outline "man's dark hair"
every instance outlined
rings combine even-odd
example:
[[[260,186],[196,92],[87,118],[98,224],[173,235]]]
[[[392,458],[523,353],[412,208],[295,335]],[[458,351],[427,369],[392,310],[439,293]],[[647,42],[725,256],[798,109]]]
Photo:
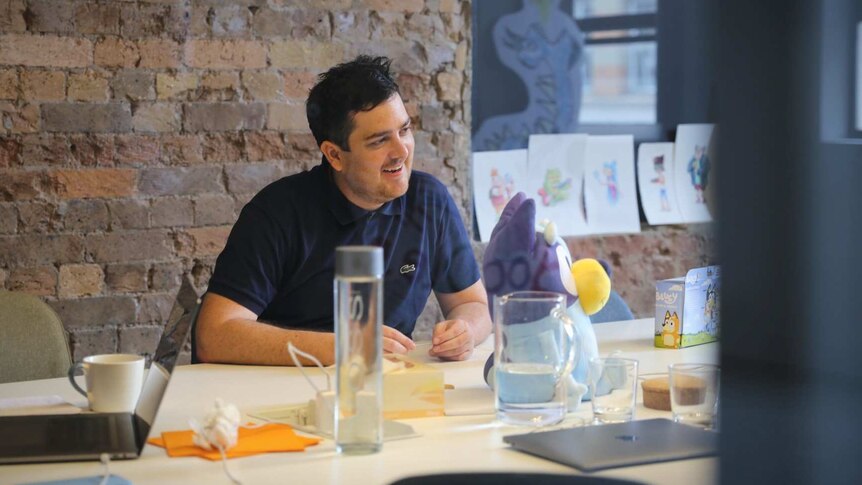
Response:
[[[316,85],[311,89],[306,104],[306,112],[309,126],[319,147],[327,139],[349,152],[348,137],[353,128],[353,117],[355,113],[370,110],[387,100],[394,94],[399,92],[398,86],[390,73],[391,60],[385,57],[375,57],[361,55],[352,61],[340,64],[321,74]]]

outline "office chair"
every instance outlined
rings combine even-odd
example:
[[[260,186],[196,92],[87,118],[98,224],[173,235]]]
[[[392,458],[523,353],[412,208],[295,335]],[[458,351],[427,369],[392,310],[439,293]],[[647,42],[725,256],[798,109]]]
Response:
[[[38,298],[24,293],[0,290],[0,383],[42,379],[66,376],[72,361],[71,355],[65,330],[59,317],[52,308]]]

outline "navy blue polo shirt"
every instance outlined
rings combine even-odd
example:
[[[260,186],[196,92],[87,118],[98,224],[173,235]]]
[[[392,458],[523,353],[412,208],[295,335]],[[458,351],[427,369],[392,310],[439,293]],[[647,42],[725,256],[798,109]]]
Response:
[[[318,165],[309,171],[285,177],[267,186],[244,207],[216,264],[208,291],[227,297],[254,312],[260,320],[287,328],[333,331],[333,287],[335,248],[341,245],[376,245],[384,248],[384,323],[410,336],[431,292],[450,293],[461,291],[479,281],[480,275],[461,217],[445,186],[430,175],[414,170],[411,174],[407,193],[370,212],[351,203],[336,186],[326,166]]]

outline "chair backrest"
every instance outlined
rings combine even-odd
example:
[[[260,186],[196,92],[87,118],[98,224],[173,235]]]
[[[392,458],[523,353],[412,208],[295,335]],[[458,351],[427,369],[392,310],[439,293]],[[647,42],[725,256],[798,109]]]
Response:
[[[65,376],[72,363],[71,355],[65,331],[60,319],[53,309],[37,297],[23,293],[0,290],[0,383],[51,378]]]

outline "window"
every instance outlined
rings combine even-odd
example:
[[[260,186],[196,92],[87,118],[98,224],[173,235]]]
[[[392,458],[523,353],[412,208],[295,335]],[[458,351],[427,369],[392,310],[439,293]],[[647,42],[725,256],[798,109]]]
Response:
[[[585,79],[580,124],[655,124],[657,120],[657,0],[573,0],[572,11],[578,25],[586,35],[585,60]]]

